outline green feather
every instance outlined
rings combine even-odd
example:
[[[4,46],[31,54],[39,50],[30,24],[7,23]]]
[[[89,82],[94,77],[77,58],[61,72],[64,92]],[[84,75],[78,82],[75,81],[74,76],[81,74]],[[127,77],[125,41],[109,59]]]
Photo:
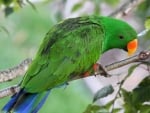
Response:
[[[41,45],[37,54],[32,63],[27,71],[21,84],[21,87],[25,89],[28,92],[32,93],[41,92],[55,87],[66,82],[70,79],[72,75],[80,75],[87,71],[92,69],[93,64],[95,64],[101,55],[106,51],[113,48],[120,48],[126,50],[126,46],[128,42],[136,38],[136,32],[126,23],[120,20],[113,19],[108,17],[90,16],[82,17],[68,19],[61,22],[57,24],[53,27],[50,30],[46,35]],[[123,39],[118,38],[122,35]]]

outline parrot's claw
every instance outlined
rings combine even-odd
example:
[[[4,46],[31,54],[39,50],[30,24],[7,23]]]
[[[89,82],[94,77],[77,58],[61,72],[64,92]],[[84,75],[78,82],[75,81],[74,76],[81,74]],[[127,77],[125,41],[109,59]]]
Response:
[[[106,77],[110,77],[111,75],[107,73],[106,69],[105,68],[105,67],[100,64],[97,63],[93,65],[94,72],[95,76],[100,74],[101,75],[105,76]]]

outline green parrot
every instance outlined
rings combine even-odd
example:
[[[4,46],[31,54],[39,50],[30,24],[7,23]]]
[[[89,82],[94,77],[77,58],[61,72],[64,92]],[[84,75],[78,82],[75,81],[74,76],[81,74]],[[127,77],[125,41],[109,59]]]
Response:
[[[2,111],[5,113],[15,112],[16,113],[37,113],[44,103],[51,90],[52,89],[60,86],[67,83],[72,77],[79,75],[85,77],[84,73],[89,72],[89,75],[96,70],[93,67],[104,52],[113,48],[119,48],[128,51],[129,56],[136,51],[138,43],[137,38],[137,34],[133,28],[125,22],[120,20],[108,17],[96,16],[86,16],[84,17],[80,17],[67,19],[59,23],[52,27],[46,35],[33,61],[29,67],[23,79],[19,85],[22,88],[19,92],[13,95],[8,103],[3,107]]]

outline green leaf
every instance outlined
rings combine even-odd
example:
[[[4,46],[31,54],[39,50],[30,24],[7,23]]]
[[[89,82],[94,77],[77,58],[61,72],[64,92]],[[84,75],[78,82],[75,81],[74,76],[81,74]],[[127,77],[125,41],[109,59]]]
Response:
[[[140,112],[143,113],[150,113],[150,105],[144,105],[140,107]]]
[[[107,108],[102,108],[104,109],[101,109],[97,112],[94,113],[110,113],[109,110],[105,109]]]
[[[112,109],[112,107],[114,103],[116,100],[117,99],[114,99],[112,100],[105,105],[105,108],[108,109]],[[120,111],[121,110],[123,109],[119,108],[114,108],[112,112],[112,113],[116,113]]]
[[[122,89],[122,91],[121,89],[124,99],[124,105],[125,113],[137,113],[135,112],[140,111],[140,113],[149,113],[149,111],[150,107],[148,110],[147,106],[149,105],[145,105],[144,104],[144,102],[149,102],[150,100],[150,76],[147,77],[139,84],[137,88],[136,88],[131,92],[127,92],[127,91]],[[144,112],[144,107],[145,106],[145,110]]]
[[[150,76],[147,76],[146,78],[142,80],[142,81],[139,85],[140,87],[144,87],[150,85]]]
[[[106,3],[110,5],[115,6],[119,3],[120,0],[105,0]]]
[[[133,90],[132,95],[133,98],[132,99],[134,104],[142,104],[143,102],[150,101],[150,77],[149,76],[147,77],[140,83],[138,87]]]
[[[13,8],[8,6],[8,8],[7,6],[4,10],[6,18],[7,16],[14,12],[14,9]]]
[[[94,7],[94,13],[95,15],[99,15],[100,13],[100,9],[101,11],[100,6],[100,5],[102,1],[100,0],[95,0],[93,1],[95,9]]]
[[[150,29],[150,17],[147,17],[146,21],[145,22],[145,27],[146,29]]]
[[[115,108],[114,110],[113,108],[113,113],[117,113],[121,111],[123,109],[119,108]]]
[[[83,6],[84,2],[80,2],[80,3],[75,4],[72,9],[71,12],[74,12],[78,10]]]
[[[105,108],[105,106],[101,106],[93,104],[89,104],[86,109],[83,113],[109,113],[109,109]]]
[[[112,100],[105,105],[105,108],[110,109],[110,108],[113,104],[115,100],[114,99]]]
[[[3,4],[7,6],[9,6],[12,2],[12,0],[2,0]]]
[[[126,113],[137,113],[137,109],[136,108],[132,102],[132,96],[131,92],[129,92],[123,89],[121,89],[123,95],[124,101],[124,105],[123,106],[125,111],[123,112]]]
[[[110,94],[112,94],[114,90],[112,86],[113,85],[109,85],[102,88],[103,89],[98,90],[94,96],[93,102],[94,102],[99,99],[107,96]]]
[[[83,113],[91,113],[95,112],[96,113],[96,111],[99,111],[101,107],[97,105],[89,104],[86,109]]]
[[[132,94],[133,99],[132,97],[132,99],[134,104],[140,104],[147,101],[150,101],[150,86],[146,86],[148,87],[139,87],[134,90]]]

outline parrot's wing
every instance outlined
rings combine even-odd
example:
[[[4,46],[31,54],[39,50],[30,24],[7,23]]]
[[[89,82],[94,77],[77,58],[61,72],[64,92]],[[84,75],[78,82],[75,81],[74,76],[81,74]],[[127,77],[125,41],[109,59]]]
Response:
[[[77,21],[73,23],[73,22],[69,20],[55,26],[47,35],[42,44],[39,50],[35,59],[32,63],[27,72],[22,83],[22,87],[24,87],[27,91],[32,92],[37,92],[46,90],[55,87],[68,81],[70,76],[72,75],[84,73],[86,71],[97,61],[101,53],[102,53],[104,33],[102,28],[100,25],[87,21],[82,21],[77,22]],[[69,22],[72,22],[72,23],[69,24]]]

